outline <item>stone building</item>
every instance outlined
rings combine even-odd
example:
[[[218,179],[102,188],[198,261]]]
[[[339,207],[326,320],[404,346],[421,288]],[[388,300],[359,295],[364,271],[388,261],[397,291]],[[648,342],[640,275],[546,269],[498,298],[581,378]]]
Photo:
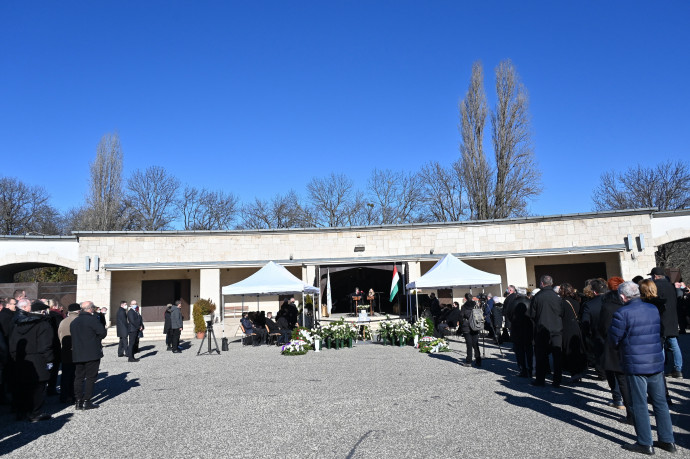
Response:
[[[501,275],[503,288],[510,284],[533,289],[541,274],[550,273],[556,282],[569,282],[581,290],[585,278],[618,276],[629,279],[636,275],[646,275],[655,264],[655,247],[668,242],[690,238],[690,212],[656,212],[652,209],[561,215],[500,220],[359,227],[273,230],[122,232],[76,232],[73,237],[5,237],[0,240],[0,281],[7,282],[8,274],[20,271],[24,266],[59,265],[74,268],[77,278],[77,300],[91,299],[98,305],[109,305],[113,315],[120,300],[138,300],[146,321],[161,321],[164,304],[183,298],[185,318],[189,318],[189,304],[200,298],[209,298],[223,307],[227,316],[241,307],[277,311],[279,297],[246,298],[222,297],[220,288],[248,277],[270,260],[286,266],[289,271],[311,285],[325,285],[325,277],[330,273],[336,308],[347,309],[346,296],[355,286],[382,292],[379,306],[387,313],[401,307],[388,303],[392,267],[397,265],[407,283],[428,271],[445,253],[451,253],[475,268]],[[443,302],[461,297],[464,290],[437,291]],[[499,295],[500,285],[486,288]]]

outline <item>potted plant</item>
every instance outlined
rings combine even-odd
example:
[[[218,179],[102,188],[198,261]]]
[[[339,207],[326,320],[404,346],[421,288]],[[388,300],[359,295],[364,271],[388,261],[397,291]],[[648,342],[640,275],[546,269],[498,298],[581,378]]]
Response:
[[[194,325],[194,331],[196,334],[197,338],[201,339],[205,336],[206,328],[206,322],[204,319],[204,315],[210,315],[215,311],[216,305],[209,299],[199,299],[193,306],[193,311],[192,313]]]

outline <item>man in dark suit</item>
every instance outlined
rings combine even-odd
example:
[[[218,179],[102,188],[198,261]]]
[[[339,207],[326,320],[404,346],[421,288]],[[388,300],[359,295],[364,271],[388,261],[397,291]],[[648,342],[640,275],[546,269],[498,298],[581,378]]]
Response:
[[[682,378],[682,354],[677,339],[679,332],[679,328],[677,312],[677,293],[674,285],[669,282],[662,268],[654,267],[650,274],[657,288],[657,293],[658,297],[666,300],[665,307],[661,314],[661,322],[666,352],[666,366],[671,368],[667,375],[676,378]]]
[[[290,341],[291,333],[289,329],[283,329],[273,320],[272,316],[272,312],[268,312],[265,319],[266,325],[270,334],[280,333],[281,337],[279,339],[278,344],[285,344]]]
[[[138,362],[139,360],[134,357],[135,351],[135,346],[139,336],[140,331],[143,329],[142,319],[138,311],[138,306],[136,300],[131,300],[130,308],[127,313],[128,327],[128,346],[127,350],[128,362]]]
[[[553,358],[553,379],[552,383],[554,387],[560,387],[562,376],[562,340],[564,311],[561,297],[553,289],[553,280],[551,276],[543,275],[540,281],[541,289],[532,300],[530,308],[530,314],[535,326],[535,336],[534,334],[536,361],[536,369],[535,380],[531,383],[536,386],[544,386],[549,353]]]
[[[80,304],[81,310],[78,315],[70,325],[70,331],[72,339],[72,359],[75,366],[75,379],[74,386],[76,410],[88,410],[100,407],[91,401],[93,390],[97,377],[100,360],[103,356],[101,340],[108,334],[106,330],[95,313],[96,308],[92,301],[86,301]]]
[[[128,356],[128,345],[127,341],[128,337],[127,301],[121,301],[120,306],[117,313],[116,321],[116,325],[117,337],[119,338],[118,353],[118,357]]]

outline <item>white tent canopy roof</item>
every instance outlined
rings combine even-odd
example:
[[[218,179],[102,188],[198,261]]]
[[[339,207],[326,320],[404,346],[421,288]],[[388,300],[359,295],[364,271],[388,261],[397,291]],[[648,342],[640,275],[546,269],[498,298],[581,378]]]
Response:
[[[290,273],[285,267],[274,262],[270,261],[258,271],[245,279],[236,283],[222,287],[222,295],[272,295],[303,292],[309,294],[315,294],[319,293],[319,289],[305,283]]]
[[[446,254],[443,258],[438,261],[428,272],[415,281],[409,283],[405,286],[409,290],[413,289],[434,288],[469,287],[478,287],[501,284],[501,276],[485,272],[472,267],[450,254]]]

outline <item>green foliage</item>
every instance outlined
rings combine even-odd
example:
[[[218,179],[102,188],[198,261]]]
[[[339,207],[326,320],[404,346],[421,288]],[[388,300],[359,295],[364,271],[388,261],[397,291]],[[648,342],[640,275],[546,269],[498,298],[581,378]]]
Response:
[[[216,305],[209,299],[200,299],[193,305],[193,309],[194,333],[206,332],[206,324],[203,317],[205,315],[213,313],[216,309]]]
[[[43,282],[47,283],[66,282],[76,282],[76,276],[73,270],[62,266],[52,266],[32,269],[18,273],[14,277],[14,282]]]

